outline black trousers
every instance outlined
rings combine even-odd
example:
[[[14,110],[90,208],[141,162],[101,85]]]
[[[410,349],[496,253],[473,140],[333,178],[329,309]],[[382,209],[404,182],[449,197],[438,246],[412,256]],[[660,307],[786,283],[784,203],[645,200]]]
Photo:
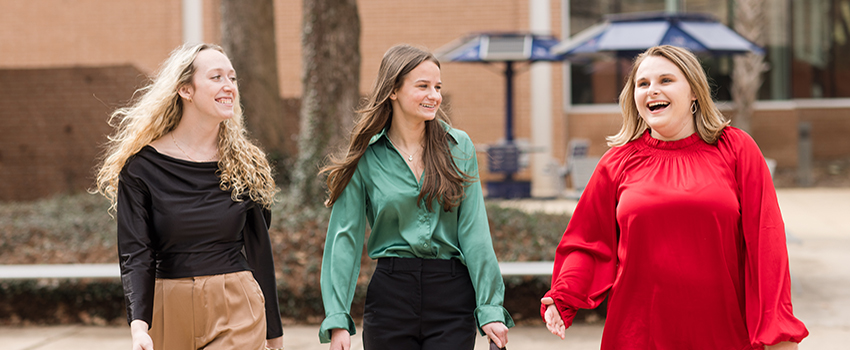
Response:
[[[395,350],[438,350],[457,349],[470,350],[474,349],[476,329],[474,318],[474,312],[476,305],[474,288],[471,282],[467,268],[456,259],[445,260],[410,258],[380,258],[368,288],[364,313],[362,340],[366,350],[390,349]]]

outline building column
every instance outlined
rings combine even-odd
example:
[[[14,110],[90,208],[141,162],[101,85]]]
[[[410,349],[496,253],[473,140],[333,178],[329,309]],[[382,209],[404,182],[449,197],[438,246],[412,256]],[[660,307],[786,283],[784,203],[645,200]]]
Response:
[[[549,62],[533,63],[530,69],[530,81],[531,149],[531,197],[557,197],[557,166],[552,157],[553,140],[552,111],[552,68]],[[531,0],[529,4],[530,8],[530,31],[535,34],[551,34],[551,22],[550,17],[551,11],[550,0]]]
[[[182,0],[182,25],[183,43],[191,45],[198,44],[203,42],[203,11],[202,0]]]

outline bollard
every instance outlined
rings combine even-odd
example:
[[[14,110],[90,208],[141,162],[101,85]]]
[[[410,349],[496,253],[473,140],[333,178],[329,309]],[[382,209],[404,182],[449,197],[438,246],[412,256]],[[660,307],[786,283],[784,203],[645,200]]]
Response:
[[[810,122],[800,122],[798,125],[799,138],[798,139],[798,159],[797,182],[800,187],[809,187],[813,185],[812,166],[812,153],[811,124]]]

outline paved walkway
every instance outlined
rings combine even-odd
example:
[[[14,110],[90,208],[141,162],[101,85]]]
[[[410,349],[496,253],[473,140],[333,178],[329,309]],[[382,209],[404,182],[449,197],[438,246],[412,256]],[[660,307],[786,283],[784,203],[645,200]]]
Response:
[[[812,334],[800,344],[800,350],[831,350],[847,349],[850,342],[850,189],[818,189],[783,189],[778,192],[787,230],[796,238],[788,244],[791,267],[795,313],[805,323]],[[52,349],[75,350],[130,350],[129,327],[70,326],[45,327],[0,327],[0,348],[11,350],[43,350]],[[509,350],[539,350],[543,349],[580,350],[598,349],[602,331],[602,324],[590,325],[575,325],[567,330],[567,340],[563,341],[549,334],[543,326],[518,326],[509,333]],[[286,326],[285,349],[295,350],[327,349],[327,345],[319,345],[317,339],[317,326]],[[571,212],[576,202],[567,200],[537,201],[521,200],[503,204],[531,210],[542,210],[555,213]],[[480,337],[475,349],[487,350],[485,338]],[[361,341],[355,336],[352,349],[362,349]]]
[[[51,349],[74,350],[131,350],[131,343],[128,327],[66,326],[52,326],[50,327],[0,327],[0,348],[10,350],[46,350]],[[512,330],[509,336],[509,350],[532,350],[547,349],[572,350],[591,350],[598,349],[602,331],[602,325],[577,325],[569,329],[567,333],[568,341],[563,341],[549,334],[545,327],[520,326]],[[285,349],[290,350],[328,350],[328,345],[318,343],[318,326],[286,326],[285,331]],[[488,345],[484,337],[479,337],[475,350],[488,350]],[[359,337],[353,337],[352,350],[363,349]]]

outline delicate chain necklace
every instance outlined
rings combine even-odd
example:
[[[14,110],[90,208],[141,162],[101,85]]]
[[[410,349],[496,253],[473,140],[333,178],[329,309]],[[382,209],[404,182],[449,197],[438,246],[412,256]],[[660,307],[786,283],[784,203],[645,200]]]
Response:
[[[190,160],[194,162],[199,162],[191,157],[180,147],[176,141],[175,136],[174,138],[173,133],[174,132],[170,133],[172,140],[175,146]],[[205,161],[206,162],[212,161],[215,156],[213,156],[213,157]]]
[[[418,150],[412,154],[409,153],[401,149],[400,147],[396,146],[389,136],[387,134],[387,138],[394,147],[399,150],[403,151],[403,152],[408,154],[408,156],[407,160],[412,163],[414,155],[418,152]]]

